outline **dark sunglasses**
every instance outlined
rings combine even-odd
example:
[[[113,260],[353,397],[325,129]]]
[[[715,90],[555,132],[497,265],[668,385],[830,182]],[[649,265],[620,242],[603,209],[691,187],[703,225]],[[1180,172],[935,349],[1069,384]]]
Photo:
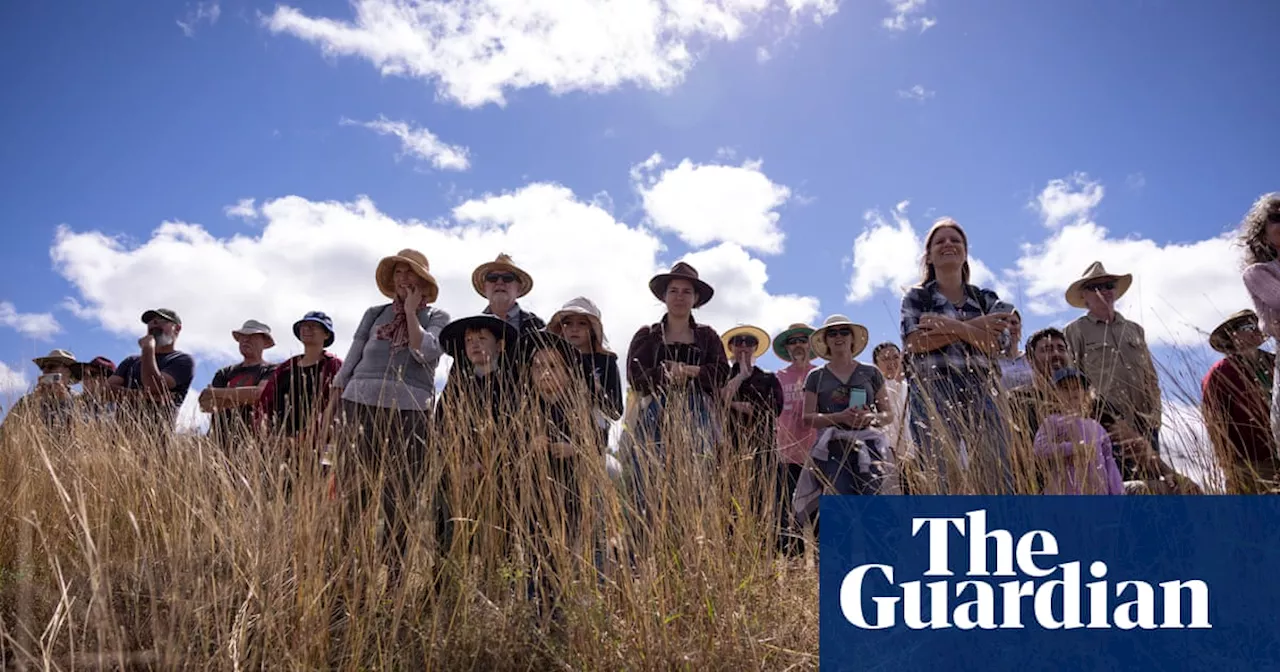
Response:
[[[804,336],[796,336],[790,338],[785,341],[785,345],[788,346],[803,344],[809,344],[809,338]]]
[[[845,327],[841,327],[839,328],[833,328],[828,330],[827,333],[828,336],[842,336],[847,337],[852,336],[853,332],[851,328]]]
[[[517,280],[517,276],[513,273],[502,273],[494,272],[492,273],[488,273],[485,277],[486,282],[495,283],[495,284],[499,282],[508,283],[513,283]]]
[[[1280,223],[1280,210],[1276,210],[1268,213],[1266,217],[1265,222],[1269,224],[1273,224]]]
[[[731,347],[743,346],[754,347],[758,344],[757,338],[750,336],[736,336],[730,340]]]
[[[1252,322],[1247,322],[1236,325],[1232,331],[1239,332],[1254,332],[1259,330],[1259,324]]]
[[[49,366],[40,367],[40,371],[45,374],[54,373],[59,371],[61,367],[54,365],[47,365]]]
[[[1086,286],[1085,291],[1091,291],[1114,290],[1116,287],[1116,282],[1112,281],[1105,282],[1095,283]]]

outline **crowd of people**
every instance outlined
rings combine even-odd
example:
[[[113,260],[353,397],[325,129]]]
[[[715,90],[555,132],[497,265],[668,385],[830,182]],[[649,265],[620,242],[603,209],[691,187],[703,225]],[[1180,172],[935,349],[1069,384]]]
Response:
[[[794,324],[774,336],[745,323],[721,332],[695,318],[716,292],[684,261],[650,279],[649,290],[666,308],[657,321],[636,330],[621,360],[606,339],[601,312],[588,297],[574,297],[545,321],[519,303],[534,289],[533,276],[504,254],[474,269],[471,284],[487,304],[479,313],[456,319],[434,305],[439,291],[425,255],[409,248],[379,261],[373,276],[386,301],[367,309],[344,358],[330,352],[335,326],[324,312],[309,312],[291,326],[303,353],[273,365],[264,354],[276,344],[270,326],[251,319],[231,332],[243,361],[219,370],[199,396],[200,408],[212,414],[210,436],[231,451],[270,435],[314,451],[335,445],[351,465],[351,474],[383,473],[398,492],[410,491],[437,435],[464,436],[463,470],[447,475],[448,487],[463,488],[485,468],[485,451],[499,439],[522,431],[521,450],[545,455],[549,478],[566,486],[554,505],[572,520],[581,505],[572,474],[587,460],[604,461],[612,425],[622,424],[622,480],[639,516],[645,516],[671,459],[708,474],[730,462],[750,464],[749,498],[756,510],[774,516],[786,549],[813,523],[820,494],[1004,493],[1121,494],[1198,493],[1202,488],[1160,459],[1161,387],[1143,327],[1115,309],[1134,279],[1094,261],[1066,290],[1065,300],[1083,313],[1063,328],[1043,328],[1023,341],[1020,311],[994,292],[971,283],[968,238],[958,222],[944,217],[926,235],[919,282],[902,296],[900,340],[874,345],[868,362],[869,329],[844,315],[830,315],[819,325]],[[1268,493],[1277,480],[1276,357],[1259,348],[1268,337],[1280,337],[1280,192],[1259,198],[1240,225],[1247,267],[1242,277],[1256,308],[1231,314],[1210,334],[1209,345],[1224,356],[1203,379],[1203,415],[1230,493]],[[117,365],[102,356],[83,363],[62,349],[34,360],[42,374],[34,389],[13,408],[5,425],[34,416],[53,431],[65,431],[80,418],[109,419],[130,410],[152,433],[170,430],[193,382],[194,358],[177,349],[183,321],[174,310],[159,308],[141,314],[146,328],[136,351]],[[391,496],[382,500],[392,539],[403,537],[405,522]],[[454,359],[442,392],[436,392],[436,370],[444,353]],[[786,368],[767,372],[757,364],[770,349]]]

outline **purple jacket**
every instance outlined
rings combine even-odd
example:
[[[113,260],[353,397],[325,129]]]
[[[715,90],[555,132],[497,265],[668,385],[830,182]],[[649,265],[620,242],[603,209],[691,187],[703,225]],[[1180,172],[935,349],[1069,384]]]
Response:
[[[1124,494],[1123,480],[1114,459],[1112,445],[1107,432],[1097,421],[1084,417],[1053,414],[1045,418],[1035,436],[1033,450],[1036,457],[1047,458],[1058,457],[1046,471],[1044,494]],[[1092,446],[1094,457],[1086,472],[1074,466],[1072,458],[1078,445],[1067,438],[1073,428],[1076,435],[1082,438],[1086,446]]]

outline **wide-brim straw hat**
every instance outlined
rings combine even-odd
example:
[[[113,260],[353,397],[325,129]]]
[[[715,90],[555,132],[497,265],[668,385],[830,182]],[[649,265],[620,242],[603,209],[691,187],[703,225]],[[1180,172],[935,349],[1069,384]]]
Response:
[[[424,294],[426,303],[433,303],[437,300],[439,290],[437,281],[430,272],[428,258],[423,254],[415,250],[406,248],[396,254],[384,258],[378,263],[375,274],[378,289],[385,296],[394,300],[397,296],[396,288],[393,281],[395,265],[399,263],[403,263],[428,284]]]
[[[816,330],[811,336],[811,345],[816,355],[830,361],[830,352],[825,340],[826,333],[830,328],[838,326],[850,326],[853,333],[852,357],[857,357],[866,347],[869,341],[869,330],[864,326],[853,322],[847,317],[843,315],[832,315],[826,319],[822,327]]]
[[[503,344],[503,351],[509,355],[516,345],[519,332],[507,321],[489,314],[480,314],[454,320],[445,326],[441,331],[439,338],[442,349],[451,357],[456,360],[466,359],[465,348],[465,335],[468,330],[486,329],[495,335]]]
[[[47,363],[51,363],[62,364],[72,369],[78,362],[75,356],[65,349],[54,349],[44,356],[35,358],[31,361],[38,367],[42,367]]]
[[[577,297],[565,303],[563,307],[552,315],[547,326],[547,331],[557,335],[563,336],[562,320],[569,316],[578,315],[588,319],[595,337],[596,352],[604,354],[613,354],[609,347],[603,330],[601,314],[596,304],[586,297]]]
[[[1212,331],[1209,337],[1209,344],[1215,350],[1224,354],[1232,354],[1235,350],[1231,337],[1236,328],[1242,323],[1251,321],[1257,324],[1259,316],[1251,309],[1245,309],[1237,312],[1228,317]]]
[[[1107,272],[1102,263],[1095,261],[1087,268],[1082,277],[1071,284],[1066,290],[1065,297],[1068,304],[1077,308],[1086,309],[1083,287],[1089,283],[1112,279],[1116,282],[1115,297],[1117,301],[1129,289],[1132,283],[1132,274],[1115,274]]]
[[[490,271],[507,271],[516,275],[521,286],[516,298],[524,297],[532,290],[534,283],[531,275],[516,265],[508,254],[502,253],[493,261],[482,264],[473,270],[472,279],[473,287],[478,294],[487,298],[484,289],[484,278]]]
[[[795,323],[790,326],[779,334],[773,339],[772,346],[775,355],[781,360],[787,362],[792,361],[785,342],[797,334],[802,334],[811,338],[815,330],[814,328],[806,324],[800,323]],[[812,345],[810,345],[810,360],[817,356],[813,350]]]
[[[756,360],[768,351],[770,340],[767,333],[761,328],[751,325],[738,325],[726,331],[721,337],[727,356],[732,361],[733,353],[730,343],[734,337],[741,335],[748,335],[754,337],[757,342],[753,355]]]
[[[677,262],[669,272],[656,275],[649,281],[649,286],[653,295],[661,301],[665,301],[667,287],[671,280],[680,279],[690,281],[693,285],[697,294],[698,298],[693,307],[698,308],[709,302],[714,294],[714,289],[707,283],[699,279],[699,274],[694,267],[685,262]]]
[[[242,336],[248,336],[256,334],[263,335],[266,341],[266,348],[274,348],[275,342],[269,326],[257,320],[248,319],[241,328],[232,331],[233,338],[239,339]]]

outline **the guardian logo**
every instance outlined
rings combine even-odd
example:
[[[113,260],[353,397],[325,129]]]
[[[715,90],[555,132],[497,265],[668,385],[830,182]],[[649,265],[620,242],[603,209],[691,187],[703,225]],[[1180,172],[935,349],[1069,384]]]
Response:
[[[1128,580],[1112,583],[1106,580],[1108,569],[1104,561],[1089,562],[1088,573],[1095,580],[1081,585],[1081,561],[1052,563],[1059,550],[1054,534],[1041,530],[1030,531],[1015,540],[1009,530],[997,529],[987,532],[986,510],[976,510],[955,518],[912,518],[912,538],[927,530],[929,569],[922,574],[926,577],[955,577],[948,561],[949,526],[968,540],[969,560],[964,580],[909,581],[895,584],[895,567],[882,564],[863,564],[848,572],[841,583],[839,601],[844,618],[858,628],[873,630],[897,627],[899,620],[909,629],[1022,629],[1026,615],[1044,629],[1209,629],[1209,588],[1203,580],[1170,580],[1159,583],[1163,605],[1160,622],[1156,619],[1156,588],[1146,581]],[[988,562],[989,542],[995,542],[994,572]],[[875,606],[869,619],[863,608],[866,595]],[[1190,608],[1184,615],[1183,596],[1189,596]],[[1082,621],[1082,607],[1087,607],[1088,623]],[[1011,577],[1000,583],[988,577]],[[1062,608],[1058,617],[1055,601]],[[1003,607],[997,615],[997,601]]]

